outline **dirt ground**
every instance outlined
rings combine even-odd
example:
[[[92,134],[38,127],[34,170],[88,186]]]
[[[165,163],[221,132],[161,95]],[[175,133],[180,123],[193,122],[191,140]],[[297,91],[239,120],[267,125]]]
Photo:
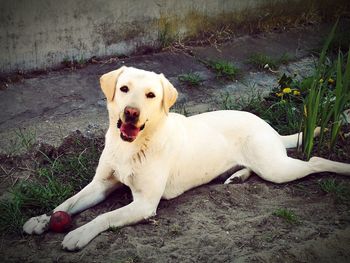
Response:
[[[221,178],[211,183],[189,191],[179,197],[169,201],[161,200],[156,217],[142,223],[103,233],[94,239],[86,248],[78,252],[65,252],[59,246],[65,234],[47,233],[41,236],[20,236],[8,235],[2,237],[0,255],[2,262],[350,262],[350,204],[339,199],[333,195],[324,193],[320,188],[318,182],[321,177],[333,175],[324,174],[311,176],[304,180],[279,186],[262,181],[255,176],[245,183],[224,185]],[[130,191],[123,187],[101,204],[74,217],[74,227],[80,226],[100,214],[122,206],[131,201]],[[292,210],[298,218],[294,224],[272,214],[279,208],[286,208]],[[346,178],[337,177],[338,181]]]

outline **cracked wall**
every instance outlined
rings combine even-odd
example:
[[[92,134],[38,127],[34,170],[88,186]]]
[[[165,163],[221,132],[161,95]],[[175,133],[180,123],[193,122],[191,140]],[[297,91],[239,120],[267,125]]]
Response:
[[[151,47],[156,48],[164,46],[177,39],[194,38],[204,36],[206,32],[215,30],[225,25],[234,25],[236,29],[250,32],[256,29],[263,30],[263,27],[278,26],[301,18],[318,20],[320,16],[326,17],[332,12],[344,11],[344,5],[349,5],[346,0],[333,0],[330,7],[329,1],[303,0],[219,0],[215,1],[207,0],[196,0],[192,1],[182,0],[173,1],[169,0],[107,0],[103,1],[83,0],[70,1],[42,0],[31,1],[23,0],[0,0],[0,71],[4,73],[28,70],[40,70],[58,66],[62,61],[77,60],[85,60],[94,56],[98,57],[128,55],[143,47]]]

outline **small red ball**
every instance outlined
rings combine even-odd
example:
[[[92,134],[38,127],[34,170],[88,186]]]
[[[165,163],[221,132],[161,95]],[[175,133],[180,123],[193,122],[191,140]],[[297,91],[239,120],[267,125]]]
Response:
[[[54,232],[59,232],[57,233],[66,232],[70,228],[72,224],[72,220],[70,215],[67,213],[63,211],[57,211],[52,214],[50,219],[49,226],[50,230]]]

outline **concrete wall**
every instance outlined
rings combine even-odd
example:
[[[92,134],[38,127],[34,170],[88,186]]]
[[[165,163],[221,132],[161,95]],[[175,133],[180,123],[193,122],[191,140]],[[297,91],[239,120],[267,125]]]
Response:
[[[140,47],[163,45],[175,38],[180,37],[192,36],[199,32],[223,22],[229,23],[238,19],[245,20],[256,16],[256,21],[270,14],[274,6],[283,4],[285,8],[295,8],[295,2],[316,2],[311,0],[216,0],[196,0],[192,1],[184,0],[73,0],[0,0],[0,72],[9,72],[19,70],[28,70],[43,69],[58,65],[65,60],[84,60],[93,56],[128,55]],[[299,8],[296,12],[302,13],[303,8]]]

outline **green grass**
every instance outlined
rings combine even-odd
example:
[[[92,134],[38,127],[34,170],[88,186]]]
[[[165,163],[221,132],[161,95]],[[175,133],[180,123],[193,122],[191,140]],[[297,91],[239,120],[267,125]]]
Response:
[[[174,38],[171,33],[171,26],[169,22],[165,22],[161,29],[158,32],[158,40],[160,47],[160,48],[164,48],[168,47],[174,42]]]
[[[216,77],[219,78],[229,80],[233,80],[237,78],[239,71],[239,69],[232,63],[228,61],[222,60],[206,60],[208,61],[203,61],[207,66],[208,67],[216,73]]]
[[[189,86],[199,86],[203,80],[201,76],[197,73],[188,73],[186,74],[182,74],[178,76],[179,81]]]
[[[341,200],[349,200],[350,198],[350,185],[343,182],[340,182],[333,178],[325,178],[327,179],[322,179],[319,183],[319,185],[322,191],[323,191],[326,193],[335,195],[335,196]]]
[[[314,145],[314,141],[313,132],[316,126],[321,126],[321,132],[319,142],[319,153],[322,147],[329,146],[329,152],[333,150],[341,132],[342,120],[342,114],[350,105],[350,48],[346,55],[339,51],[336,60],[331,57],[327,57],[327,52],[335,34],[337,22],[333,27],[322,49],[316,68],[315,72],[306,86],[307,94],[304,101],[304,110],[302,128],[303,126],[303,139],[302,137],[303,150],[306,160],[310,158]],[[329,141],[325,141],[324,131],[328,128],[330,131]],[[333,79],[335,83],[329,85],[329,79]]]
[[[36,143],[37,139],[36,131],[31,129],[24,129],[20,128],[15,131],[15,137],[14,139],[10,141],[10,149],[8,149],[10,155],[15,155],[20,153],[29,151],[35,143]]]
[[[290,224],[295,224],[299,223],[299,220],[296,214],[291,210],[284,208],[280,208],[273,212],[273,215],[283,219],[284,220]]]
[[[37,156],[33,164],[34,166],[30,178],[17,184],[10,189],[7,198],[0,201],[0,230],[3,232],[14,232],[21,233],[22,226],[25,220],[32,216],[39,215],[50,211],[60,204],[65,200],[80,190],[89,183],[94,175],[100,153],[98,146],[94,141],[82,141],[77,137],[68,142],[69,147],[64,149],[65,155],[57,153],[51,156],[46,152],[40,150],[33,156]]]
[[[169,233],[172,236],[178,236],[182,234],[182,229],[180,225],[174,224],[170,226]]]
[[[281,64],[285,64],[291,60],[292,58],[286,53],[285,53],[281,56],[278,58],[272,58],[271,56],[265,55],[267,54],[256,52],[258,53],[254,53],[248,58],[247,63],[259,69],[265,69],[267,64],[270,69],[276,70]]]
[[[112,226],[111,226],[107,229],[110,231],[118,234],[119,232],[120,234],[121,228],[120,227]]]

